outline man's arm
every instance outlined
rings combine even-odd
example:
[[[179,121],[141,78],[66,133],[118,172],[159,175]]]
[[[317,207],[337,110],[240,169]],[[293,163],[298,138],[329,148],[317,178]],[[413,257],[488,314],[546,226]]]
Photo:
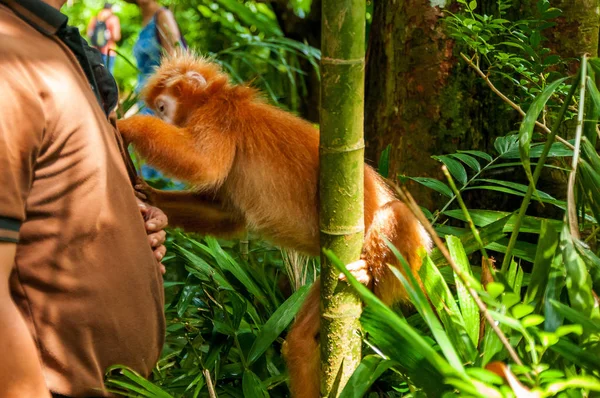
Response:
[[[50,397],[42,372],[40,361],[34,341],[23,318],[18,310],[11,297],[9,287],[9,280],[14,264],[16,243],[0,242],[0,353],[0,390],[4,398],[25,398]]]
[[[169,56],[173,56],[177,49],[178,43],[180,42],[181,38],[178,25],[171,11],[166,9],[157,12],[157,26],[159,34],[159,40],[165,51]]]
[[[107,23],[111,23],[109,27],[111,32],[111,40],[115,42],[115,43],[120,41],[121,39],[121,31],[120,20],[118,16],[114,15],[112,15],[107,22]]]

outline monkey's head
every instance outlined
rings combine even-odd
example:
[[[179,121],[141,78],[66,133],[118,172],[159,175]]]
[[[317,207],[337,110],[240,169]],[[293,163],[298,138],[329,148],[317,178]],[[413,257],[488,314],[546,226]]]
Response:
[[[204,58],[195,56],[187,52],[179,52],[176,56],[163,58],[161,65],[156,71],[154,75],[148,79],[147,83],[142,92],[142,96],[148,107],[155,111],[156,115],[169,124],[180,125],[186,121],[188,114],[202,104],[208,96],[228,85],[228,77],[223,73],[218,65]]]

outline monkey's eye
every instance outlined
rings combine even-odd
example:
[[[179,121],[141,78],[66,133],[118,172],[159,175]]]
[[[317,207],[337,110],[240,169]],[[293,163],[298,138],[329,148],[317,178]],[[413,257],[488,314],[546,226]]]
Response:
[[[166,105],[164,101],[160,100],[156,102],[156,109],[157,109],[159,113],[164,114],[166,109]]]

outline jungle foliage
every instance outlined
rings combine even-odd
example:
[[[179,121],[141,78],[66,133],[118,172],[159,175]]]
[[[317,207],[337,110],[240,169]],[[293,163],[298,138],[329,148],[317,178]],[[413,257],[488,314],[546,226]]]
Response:
[[[361,318],[364,358],[340,396],[345,397],[432,397],[445,396],[510,397],[584,397],[600,395],[600,316],[596,292],[600,287],[600,262],[598,240],[600,209],[600,160],[596,148],[600,95],[595,82],[600,71],[600,59],[581,58],[579,71],[570,77],[563,67],[566,61],[546,49],[544,33],[560,13],[545,0],[538,1],[538,18],[513,21],[504,14],[508,2],[499,0],[495,16],[479,13],[476,1],[458,0],[463,10],[445,17],[449,32],[461,46],[465,61],[474,70],[473,79],[480,78],[512,104],[506,111],[524,114],[518,131],[496,139],[493,152],[468,150],[434,156],[446,168],[446,182],[425,177],[406,176],[438,192],[447,201],[439,210],[424,210],[423,223],[430,224],[443,243],[425,256],[419,275],[422,285],[409,273],[395,272],[411,297],[412,309],[389,308],[347,274],[352,285],[367,305]],[[150,382],[119,365],[110,370],[107,385],[113,390],[127,396],[158,397],[288,397],[287,376],[281,353],[285,333],[318,271],[319,261],[284,252],[256,239],[248,245],[196,236],[174,230],[169,233],[165,290],[168,327],[165,350]],[[267,3],[211,0],[171,2],[191,46],[226,63],[234,78],[254,80],[274,98],[293,110],[293,95],[302,95],[303,73],[295,68],[294,57],[303,56],[318,62],[319,51],[283,37]],[[122,49],[124,54],[116,74],[125,93],[132,88],[135,72],[125,61],[137,28],[134,9],[120,3],[121,13],[130,17]],[[504,211],[468,207],[462,196],[491,191],[500,200],[510,196],[517,205]],[[543,172],[559,173],[566,181],[559,196],[544,192],[538,181]],[[90,2],[74,4],[68,11],[80,27],[95,11]],[[554,218],[531,215],[533,207],[554,208]],[[516,169],[524,171],[524,182],[504,178]],[[388,157],[382,154],[379,171],[387,176]],[[326,254],[346,274],[344,266],[330,253]],[[154,181],[156,185],[169,186],[170,181]],[[496,87],[511,86],[504,94]]]

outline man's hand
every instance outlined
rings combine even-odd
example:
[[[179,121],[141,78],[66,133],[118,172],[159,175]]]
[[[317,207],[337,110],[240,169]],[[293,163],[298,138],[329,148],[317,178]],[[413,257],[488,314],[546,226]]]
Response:
[[[168,224],[168,219],[162,210],[147,204],[138,199],[137,198],[138,205],[144,219],[146,231],[148,235],[148,240],[150,245],[159,264],[161,273],[164,274],[167,270],[161,262],[166,253],[166,248],[164,244],[166,236],[164,229]]]

